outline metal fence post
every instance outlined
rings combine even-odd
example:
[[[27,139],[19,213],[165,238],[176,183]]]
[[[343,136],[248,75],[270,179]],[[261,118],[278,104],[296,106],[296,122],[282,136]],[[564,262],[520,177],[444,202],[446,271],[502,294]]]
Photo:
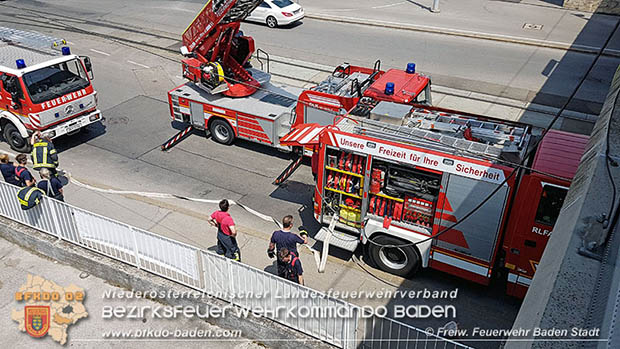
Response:
[[[228,268],[229,280],[228,284],[229,284],[227,297],[231,298],[230,299],[230,304],[234,306],[234,301],[235,297],[232,297],[233,293],[233,287],[234,281],[233,283],[232,259],[228,258],[225,258],[227,267]]]
[[[198,283],[199,281],[198,288],[207,290],[206,289],[206,282],[204,266],[203,267],[202,253],[200,249],[196,249],[197,266],[199,278]]]
[[[353,335],[351,339],[353,345],[350,347],[355,348],[357,345],[358,332],[359,320],[359,312],[357,307],[351,306],[350,306],[352,310],[356,315],[352,318],[354,318],[354,324]]]
[[[439,0],[433,0],[432,9],[431,7],[431,12],[435,13],[439,13],[440,12],[439,5]]]
[[[56,209],[55,204],[56,204],[55,199],[45,198],[47,203],[50,205],[52,213],[53,213],[54,217],[51,218],[53,222],[54,227],[56,230],[56,234],[59,241],[62,240],[62,236],[60,227],[59,227],[57,219],[60,217]]]
[[[136,232],[134,229],[130,228],[131,233],[133,242],[134,250],[136,261],[136,265],[139,270],[141,270],[141,259],[139,255],[137,241],[136,236]]]

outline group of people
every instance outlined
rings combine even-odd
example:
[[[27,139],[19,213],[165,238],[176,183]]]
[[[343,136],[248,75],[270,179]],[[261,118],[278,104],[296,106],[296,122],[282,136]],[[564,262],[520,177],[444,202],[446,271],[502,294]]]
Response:
[[[282,229],[273,232],[268,248],[267,253],[268,257],[273,259],[277,257],[277,275],[302,285],[304,284],[302,265],[297,248],[297,244],[307,244],[308,240],[308,235],[304,228],[300,227],[300,231],[299,235],[292,232],[293,222],[293,216],[287,215],[282,220]],[[210,225],[218,228],[217,235],[217,253],[233,260],[240,261],[241,256],[239,247],[236,240],[237,232],[234,221],[228,212],[230,205],[227,199],[219,201],[219,210],[212,213],[209,220]]]
[[[27,167],[28,158],[26,154],[18,154],[15,158],[14,162],[11,162],[8,154],[0,154],[0,171],[5,181],[8,183],[21,187],[17,195],[21,208],[25,210],[29,209],[39,204],[44,195],[64,202],[63,184],[58,177],[58,154],[49,137],[45,137],[39,132],[35,132],[31,138],[32,150],[31,157],[33,164],[33,169],[39,172],[41,180],[37,182]]]

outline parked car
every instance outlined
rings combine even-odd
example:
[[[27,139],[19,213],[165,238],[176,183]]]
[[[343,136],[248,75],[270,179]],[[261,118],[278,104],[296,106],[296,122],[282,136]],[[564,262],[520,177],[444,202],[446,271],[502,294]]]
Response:
[[[290,0],[264,0],[246,19],[246,21],[265,23],[269,28],[274,28],[280,25],[286,25],[301,20],[304,16],[304,10],[300,5]]]

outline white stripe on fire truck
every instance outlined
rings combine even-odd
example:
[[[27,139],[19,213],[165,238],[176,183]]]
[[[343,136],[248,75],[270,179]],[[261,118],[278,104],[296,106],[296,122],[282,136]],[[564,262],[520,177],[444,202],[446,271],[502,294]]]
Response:
[[[341,107],[341,104],[338,100],[325,97],[321,96],[315,96],[311,95],[307,97],[313,102],[331,105],[337,107]]]
[[[29,117],[30,120],[32,125],[37,126],[37,127],[40,126],[40,121],[39,119],[35,114],[31,114]]]
[[[481,266],[473,263],[441,253],[437,251],[433,251],[433,259],[440,262],[465,270],[487,277],[488,271],[488,267]]]
[[[297,129],[287,136],[283,138],[283,141],[286,141],[295,140],[298,134],[304,130],[306,129],[304,128],[302,129]]]
[[[337,142],[337,140],[333,133],[330,132],[328,133],[332,144],[330,145],[335,146],[339,146]]]
[[[317,134],[324,128],[320,127],[316,127],[303,137],[299,142],[301,144],[306,144],[313,140]]]
[[[525,276],[520,275],[512,273],[508,273],[508,282],[520,284],[524,285],[529,287],[531,285],[532,279]]]
[[[214,107],[212,107],[212,112],[217,113],[223,114],[226,115],[226,111],[225,110]]]

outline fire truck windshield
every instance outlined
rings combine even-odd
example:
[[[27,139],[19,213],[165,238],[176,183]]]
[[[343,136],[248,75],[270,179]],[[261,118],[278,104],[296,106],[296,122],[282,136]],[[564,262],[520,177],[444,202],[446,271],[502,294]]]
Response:
[[[36,104],[60,97],[69,93],[77,91],[86,87],[90,84],[82,65],[78,58],[58,64],[49,66],[24,74],[23,79],[32,102]]]

